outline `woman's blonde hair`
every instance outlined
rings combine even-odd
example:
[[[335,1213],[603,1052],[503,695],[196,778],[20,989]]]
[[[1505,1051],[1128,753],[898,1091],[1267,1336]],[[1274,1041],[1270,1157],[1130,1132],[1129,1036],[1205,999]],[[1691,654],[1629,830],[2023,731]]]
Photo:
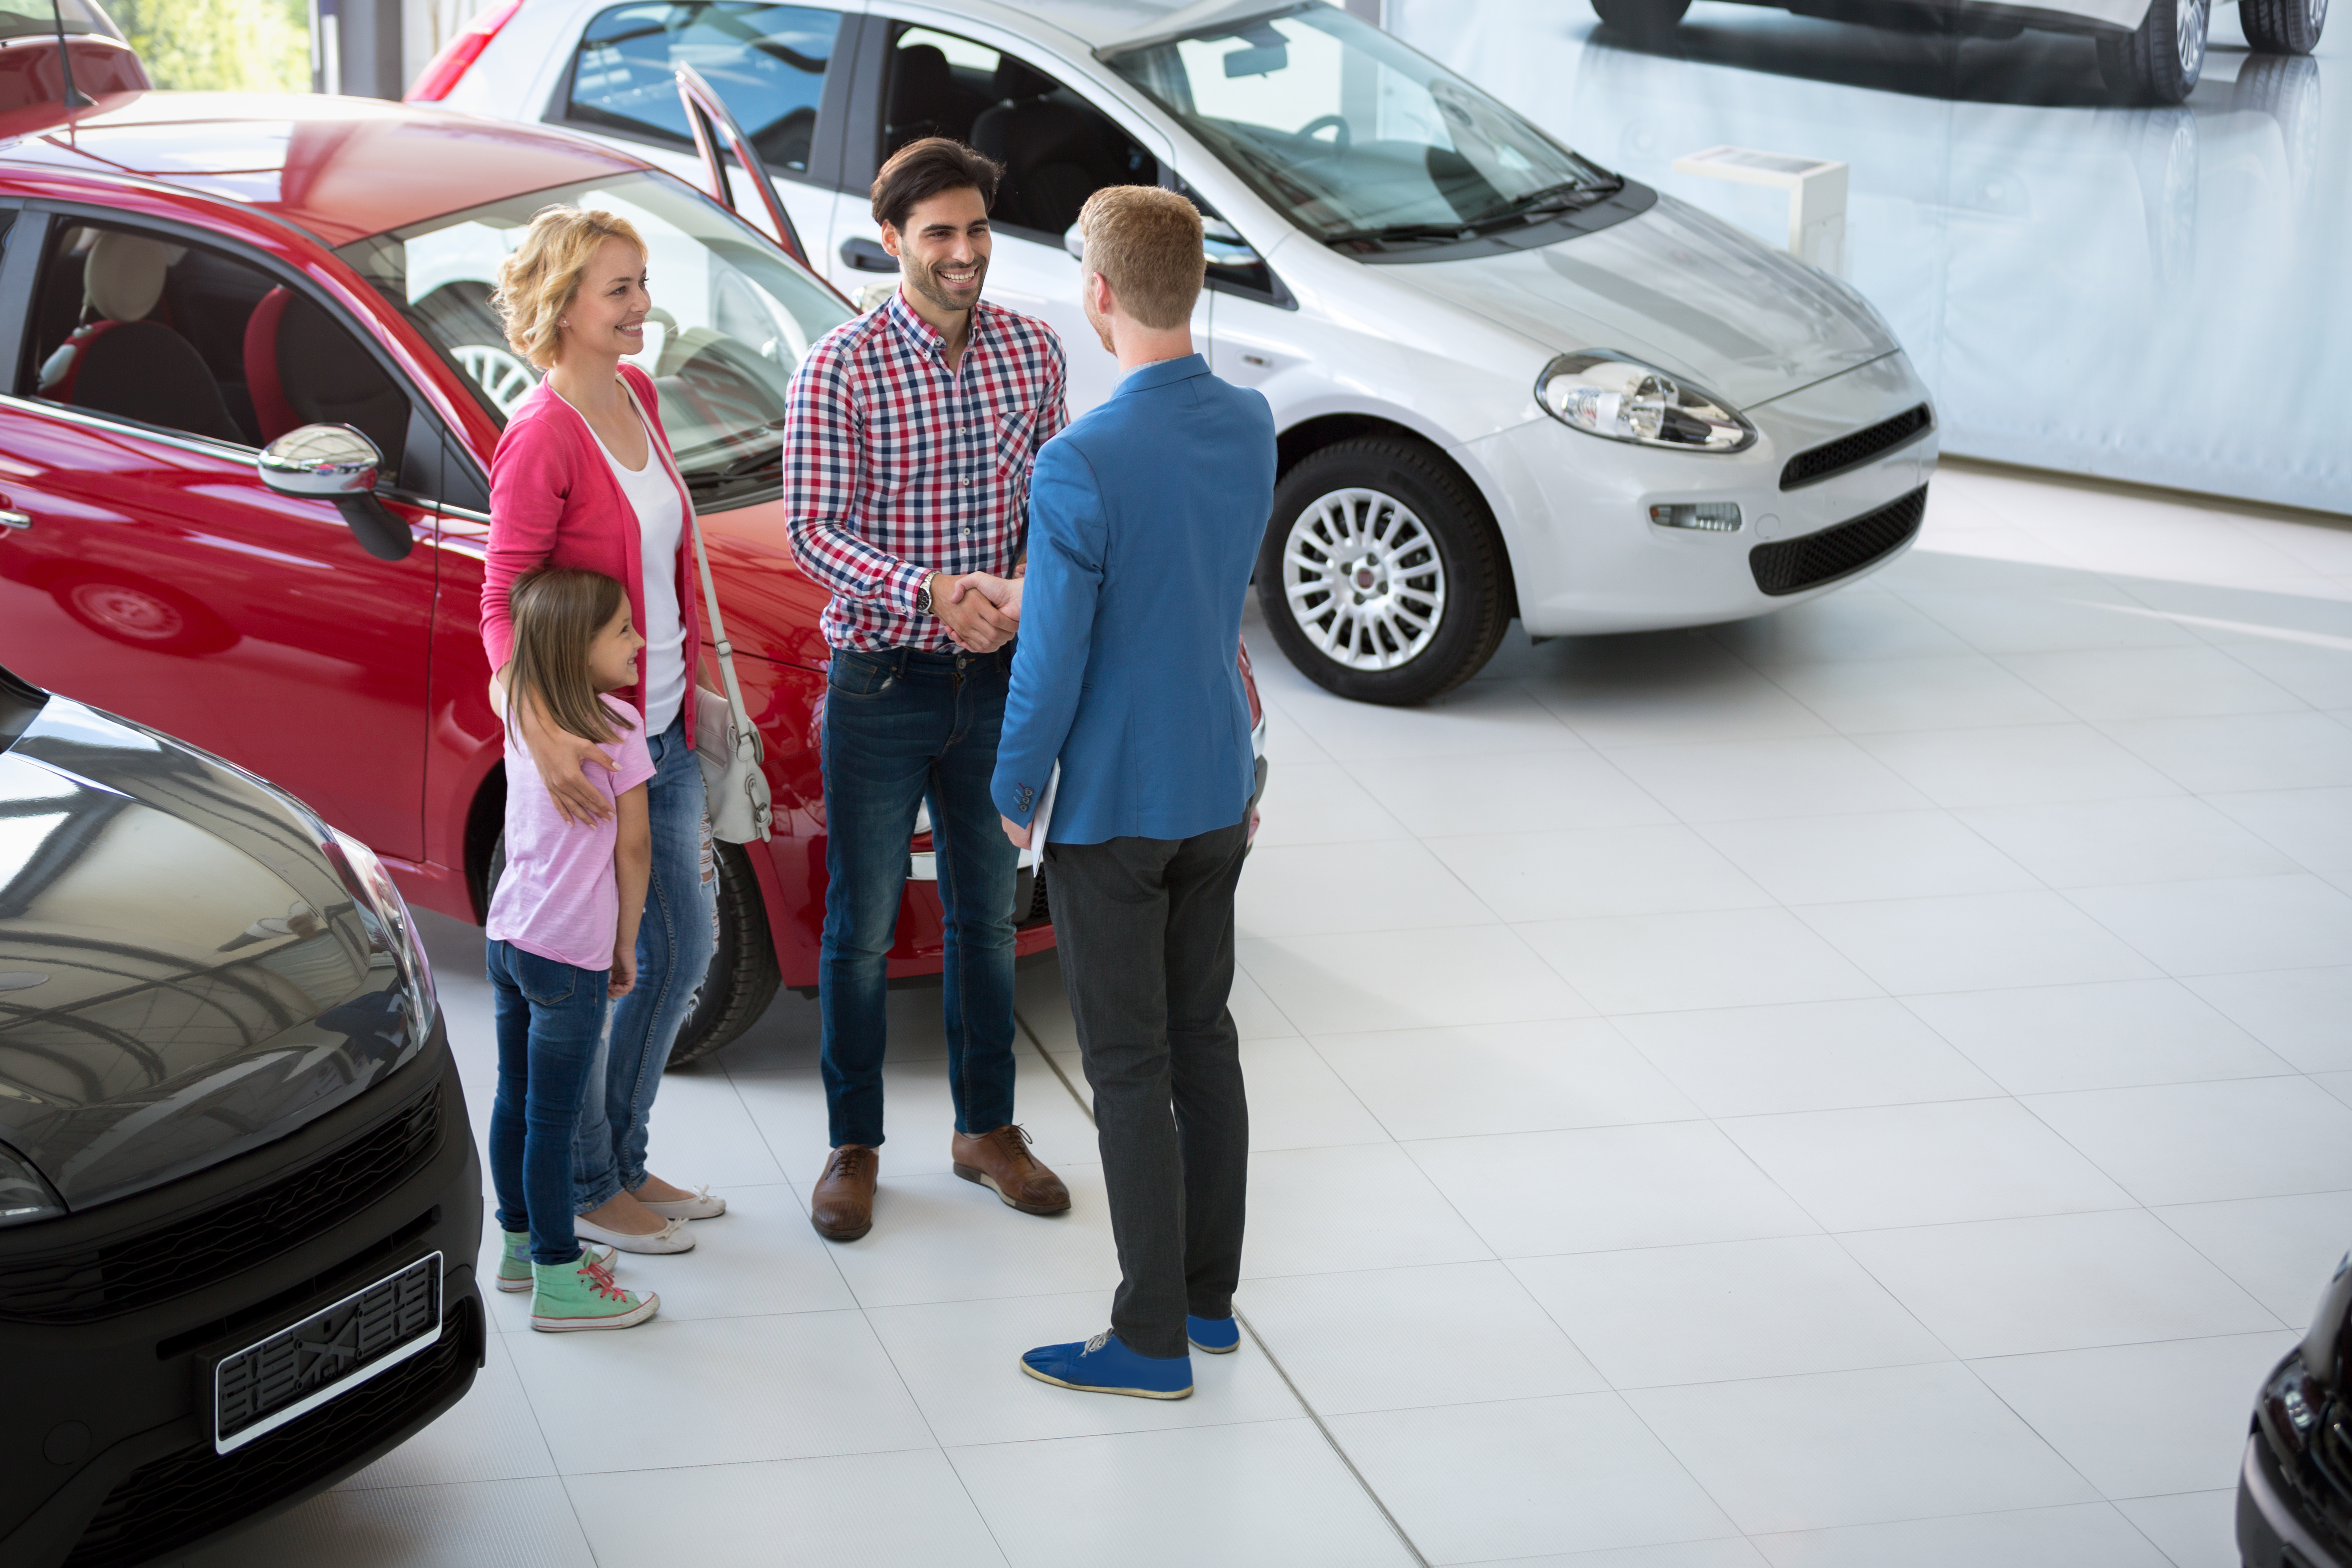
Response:
[[[613,723],[634,729],[600,700],[588,666],[593,644],[627,602],[624,585],[607,575],[582,569],[549,567],[529,573],[515,583],[509,596],[513,632],[507,714],[511,724],[521,701],[530,700],[545,724],[606,745],[619,739]]]
[[[625,218],[605,211],[553,205],[536,213],[516,252],[499,264],[493,304],[500,314],[508,340],[516,352],[543,371],[555,363],[559,318],[574,299],[587,266],[604,238],[624,239],[644,257],[647,250],[637,230]]]

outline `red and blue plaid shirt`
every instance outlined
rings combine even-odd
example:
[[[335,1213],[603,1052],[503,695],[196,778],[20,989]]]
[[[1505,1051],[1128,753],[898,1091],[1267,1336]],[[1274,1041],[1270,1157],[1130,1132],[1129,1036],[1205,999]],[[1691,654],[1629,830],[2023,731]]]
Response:
[[[783,424],[784,495],[792,548],[802,570],[833,594],[821,623],[828,644],[838,648],[946,650],[955,646],[942,621],[915,611],[916,595],[933,572],[1011,574],[1024,548],[1029,474],[1038,450],[1067,424],[1066,356],[1056,334],[1044,323],[981,300],[974,308],[969,342],[954,372],[946,367],[943,337],[893,292],[885,304],[824,335],[806,354],[791,384]]]

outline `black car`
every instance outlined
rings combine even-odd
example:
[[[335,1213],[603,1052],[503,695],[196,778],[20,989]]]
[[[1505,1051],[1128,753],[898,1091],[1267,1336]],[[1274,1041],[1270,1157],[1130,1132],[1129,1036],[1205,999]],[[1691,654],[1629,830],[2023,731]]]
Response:
[[[0,1563],[15,1568],[136,1563],[178,1551],[326,1488],[394,1447],[464,1396],[485,1353],[485,1321],[473,1271],[482,1219],[478,1160],[430,975],[402,899],[373,854],[266,782],[165,736],[33,688],[0,669]]]
[[[2304,1341],[2282,1361],[2265,1384],[2258,1399],[2239,1488],[2236,1527],[2242,1559],[2248,1568],[2352,1568],[2352,1400],[2346,1353],[2352,1349],[2347,1317],[2352,1317],[2352,1255],[2339,1263]]]

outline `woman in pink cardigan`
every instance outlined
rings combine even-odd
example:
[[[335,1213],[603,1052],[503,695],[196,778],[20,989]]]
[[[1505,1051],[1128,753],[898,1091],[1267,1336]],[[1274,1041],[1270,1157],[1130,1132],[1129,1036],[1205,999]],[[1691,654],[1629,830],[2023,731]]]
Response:
[[[511,344],[547,375],[511,415],[491,462],[491,519],[479,619],[499,706],[513,642],[508,593],[518,577],[543,564],[589,569],[625,584],[635,625],[646,641],[634,700],[656,771],[647,786],[653,862],[637,948],[637,984],[614,1010],[605,1072],[591,1073],[572,1154],[576,1228],[582,1237],[635,1253],[678,1253],[695,1245],[685,1222],[723,1214],[725,1200],[655,1178],[646,1168],[649,1111],[672,1046],[715,950],[715,888],[703,784],[693,749],[698,606],[691,539],[694,510],[660,425],[652,379],[623,358],[641,352],[649,309],[644,242],[625,218],[561,205],[540,212],[500,272],[497,300]],[[610,814],[610,799],[589,784],[583,768],[614,766],[603,747],[543,722],[526,706],[516,713],[516,731],[567,822]]]

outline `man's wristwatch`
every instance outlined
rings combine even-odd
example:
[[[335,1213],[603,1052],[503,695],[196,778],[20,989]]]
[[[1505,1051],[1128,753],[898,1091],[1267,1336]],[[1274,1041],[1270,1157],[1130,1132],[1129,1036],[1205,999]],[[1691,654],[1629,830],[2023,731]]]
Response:
[[[934,613],[933,605],[929,584],[930,579],[927,576],[918,590],[914,599],[914,612],[919,616],[929,616]]]

